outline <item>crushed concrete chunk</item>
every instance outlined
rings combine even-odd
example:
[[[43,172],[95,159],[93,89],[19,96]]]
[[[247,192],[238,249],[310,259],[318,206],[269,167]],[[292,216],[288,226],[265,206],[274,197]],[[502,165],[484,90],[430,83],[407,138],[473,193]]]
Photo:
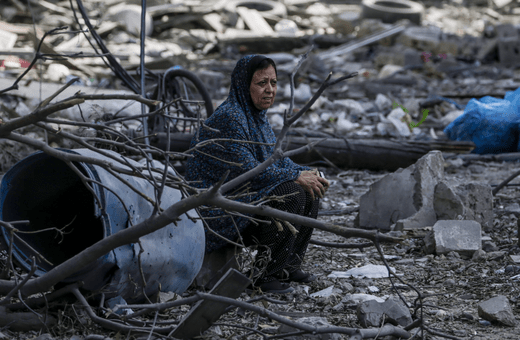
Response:
[[[405,169],[400,169],[395,172],[384,177],[370,186],[369,191],[360,197],[359,225],[363,228],[389,230],[392,224],[396,222],[396,229],[411,228],[419,228],[432,225],[437,221],[433,205],[433,193],[438,182],[444,179],[444,160],[440,151],[432,151],[418,160],[415,164]]]
[[[445,182],[441,182],[435,187],[434,200],[434,207],[438,220],[450,220],[457,219],[459,215],[466,220],[474,220],[480,223],[484,229],[488,229],[492,227],[493,219],[493,201],[492,190],[490,185],[473,183],[463,184],[452,187]]]
[[[435,249],[437,254],[446,254],[453,251],[468,256],[472,256],[475,251],[481,249],[481,227],[479,223],[475,221],[451,220],[444,221],[438,221],[433,228],[435,244]]]
[[[479,317],[483,318],[489,321],[495,321],[508,326],[514,327],[517,323],[513,313],[507,297],[500,295],[480,303],[479,302],[478,309],[478,313]]]
[[[366,301],[359,304],[357,308],[357,316],[360,323],[363,327],[380,327],[383,322],[397,323],[402,326],[406,326],[413,322],[412,320],[410,312],[406,306],[398,299],[392,298],[388,298],[385,302],[381,303],[374,300]]]

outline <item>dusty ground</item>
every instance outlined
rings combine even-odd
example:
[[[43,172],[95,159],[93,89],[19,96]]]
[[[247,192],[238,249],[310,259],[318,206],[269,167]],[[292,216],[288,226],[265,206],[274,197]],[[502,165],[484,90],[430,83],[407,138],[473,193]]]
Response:
[[[425,300],[424,317],[429,327],[441,332],[464,339],[518,339],[520,332],[520,283],[510,279],[515,273],[500,273],[500,269],[512,263],[508,255],[519,254],[516,216],[506,212],[509,206],[516,202],[520,189],[514,185],[501,190],[496,197],[494,203],[495,220],[494,229],[484,234],[490,236],[497,248],[489,250],[483,259],[476,261],[453,254],[446,256],[425,255],[422,248],[424,231],[404,233],[407,238],[401,245],[383,245],[385,255],[389,255],[389,264],[394,267],[403,280],[424,294],[432,295]],[[320,276],[317,281],[307,285],[295,286],[295,293],[276,297],[288,303],[283,305],[265,304],[269,309],[290,317],[315,316],[325,317],[332,326],[359,327],[354,307],[340,303],[346,293],[367,293],[382,297],[396,294],[388,279],[331,279],[326,276],[333,271],[341,271],[369,264],[384,264],[374,247],[362,250],[334,249],[310,244],[304,267]],[[358,203],[360,195],[367,191],[369,185],[386,173],[354,170],[340,172],[330,169],[324,169],[328,178],[334,181],[324,202],[325,208],[334,210]],[[267,333],[275,332],[279,324],[251,313],[235,310],[223,316],[219,321],[220,326],[215,326],[203,335],[207,339],[252,339],[261,338],[244,330],[221,325],[228,323],[254,328],[255,323]],[[515,163],[491,163],[473,162],[456,167],[446,162],[446,173],[448,177],[455,177],[462,181],[478,181],[495,185],[519,168]],[[122,336],[97,327],[84,317],[77,317],[69,300],[51,308],[51,312],[62,319],[60,325],[50,331],[55,339],[68,339],[76,335],[100,334],[117,339]],[[478,318],[477,303],[501,293],[510,299],[518,324],[515,328],[488,323]],[[162,312],[158,320],[171,321],[181,318],[188,310],[188,305]],[[318,218],[340,225],[352,226],[354,218],[354,214],[343,216],[322,216]],[[344,242],[338,236],[315,230],[314,239],[330,242]],[[1,338],[32,339],[37,333],[14,333],[3,329]],[[415,291],[399,283],[397,288],[409,303],[413,303],[417,295]],[[331,286],[339,290],[329,297],[312,298],[308,295]],[[251,296],[243,292],[241,299],[248,300]],[[441,339],[428,334],[424,339]],[[347,242],[360,242],[363,240],[351,239]],[[194,292],[190,290],[184,294],[189,295]]]

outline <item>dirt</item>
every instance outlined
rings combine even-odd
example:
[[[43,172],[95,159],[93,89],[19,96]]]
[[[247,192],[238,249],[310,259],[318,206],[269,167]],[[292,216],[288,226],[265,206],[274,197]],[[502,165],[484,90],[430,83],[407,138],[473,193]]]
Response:
[[[482,236],[490,236],[492,244],[486,244],[488,252],[478,261],[462,257],[456,253],[451,253],[446,256],[426,255],[423,249],[423,237],[427,230],[410,231],[403,234],[405,241],[395,245],[383,245],[383,250],[390,264],[408,286],[393,280],[402,295],[410,305],[417,299],[417,291],[426,296],[422,313],[427,326],[434,330],[463,339],[519,339],[520,322],[514,328],[487,322],[478,316],[477,306],[479,302],[500,294],[509,298],[515,317],[520,321],[520,282],[509,279],[516,274],[500,270],[513,263],[509,255],[519,255],[517,217],[506,211],[510,205],[516,202],[520,187],[508,186],[500,191],[494,198],[494,228]],[[303,268],[317,275],[317,281],[304,285],[291,284],[296,288],[295,293],[271,296],[287,303],[281,304],[256,302],[256,304],[294,319],[304,316],[318,316],[326,318],[331,325],[346,327],[361,327],[356,317],[355,306],[342,305],[341,300],[347,293],[365,293],[383,297],[397,294],[389,279],[339,279],[326,277],[333,271],[343,271],[368,264],[382,265],[383,261],[374,247],[366,248],[362,250],[329,248],[310,244]],[[357,170],[341,171],[330,169],[321,169],[333,183],[321,205],[329,210],[339,210],[358,204],[360,196],[367,191],[369,185],[387,173]],[[254,328],[256,323],[265,333],[276,333],[279,323],[243,310],[234,310],[222,316],[218,323],[204,334],[204,339],[255,339],[261,337],[243,329],[221,325],[232,324]],[[71,300],[51,307],[50,312],[62,320],[59,326],[49,331],[55,339],[68,339],[74,335],[101,334],[113,338],[121,336],[101,328],[79,313]],[[519,168],[516,163],[473,162],[456,167],[446,162],[446,176],[468,182],[476,181],[495,185]],[[360,239],[346,239],[317,230],[312,237],[319,241],[356,243],[364,241]],[[162,311],[158,319],[162,321],[180,320],[188,310],[188,306]],[[321,220],[345,226],[353,226],[355,213],[349,215],[319,216]],[[35,337],[35,332],[18,333],[2,330],[4,337],[16,339],[29,339]],[[309,297],[313,293],[331,286],[337,289],[330,297]],[[252,299],[253,294],[242,293],[240,300]],[[439,339],[442,337],[426,334],[424,339]],[[183,296],[192,295],[196,290],[190,289]],[[420,308],[414,319],[421,314]]]

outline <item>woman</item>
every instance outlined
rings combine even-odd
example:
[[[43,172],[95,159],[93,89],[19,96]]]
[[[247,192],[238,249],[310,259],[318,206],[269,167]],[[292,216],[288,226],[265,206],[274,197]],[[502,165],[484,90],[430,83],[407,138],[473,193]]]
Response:
[[[191,147],[202,141],[210,139],[230,139],[234,141],[222,141],[197,149],[187,164],[186,178],[195,187],[208,188],[220,180],[226,171],[230,170],[229,180],[249,171],[272,155],[274,147],[266,144],[276,142],[276,138],[266,116],[267,109],[273,104],[277,89],[277,73],[275,63],[265,56],[251,55],[240,59],[232,73],[229,96],[204,123],[212,129],[202,128],[191,142]],[[252,219],[239,214],[231,215],[219,209],[201,209],[201,213],[210,228],[223,237],[233,241],[242,240],[247,246],[256,243],[260,245],[257,260],[263,256],[268,259],[266,266],[255,282],[264,292],[287,293],[293,290],[289,284],[281,281],[308,282],[315,280],[314,275],[301,271],[301,266],[312,232],[312,228],[301,226],[293,226],[299,231],[295,237],[285,224],[280,232],[276,224],[270,217],[254,216],[255,220],[271,221],[270,224],[252,222]],[[287,157],[276,162],[247,183],[231,193],[237,201],[251,203],[266,199],[266,196],[284,196],[283,200],[272,201],[265,203],[274,208],[301,215],[316,218],[318,209],[318,197],[322,198],[328,186],[328,181],[317,175],[317,171],[294,163]],[[227,244],[225,240],[206,230],[206,251],[211,252]],[[264,144],[246,143],[250,141]]]

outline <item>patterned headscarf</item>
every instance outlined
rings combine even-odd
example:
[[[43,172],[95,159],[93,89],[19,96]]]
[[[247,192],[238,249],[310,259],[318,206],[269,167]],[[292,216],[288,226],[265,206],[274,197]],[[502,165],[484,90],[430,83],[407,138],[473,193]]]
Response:
[[[195,187],[202,188],[208,188],[220,180],[226,171],[230,170],[228,181],[250,170],[270,157],[274,150],[274,146],[244,143],[237,140],[276,144],[276,138],[266,116],[267,110],[258,111],[254,106],[250,94],[250,83],[256,66],[267,57],[262,56],[250,55],[241,58],[237,63],[231,77],[231,86],[228,98],[218,107],[211,117],[206,120],[204,124],[219,132],[203,128],[196,134],[191,143],[191,148],[201,141],[218,138],[232,139],[236,141],[226,141],[204,146],[193,153],[194,157],[189,159],[187,163],[186,179]],[[259,200],[283,182],[296,180],[301,172],[310,168],[297,165],[287,157],[276,162],[250,181],[246,187],[242,186],[240,192],[241,196],[237,201],[251,203]],[[232,240],[236,240],[238,236],[237,232],[230,217],[224,217],[225,213],[219,209],[206,209],[199,209],[203,217],[223,217],[205,220],[209,227],[219,234]],[[210,252],[223,246],[227,242],[206,231],[206,250]],[[251,224],[248,219],[241,217],[233,217],[238,228],[241,232]],[[238,194],[237,190],[232,194]]]

